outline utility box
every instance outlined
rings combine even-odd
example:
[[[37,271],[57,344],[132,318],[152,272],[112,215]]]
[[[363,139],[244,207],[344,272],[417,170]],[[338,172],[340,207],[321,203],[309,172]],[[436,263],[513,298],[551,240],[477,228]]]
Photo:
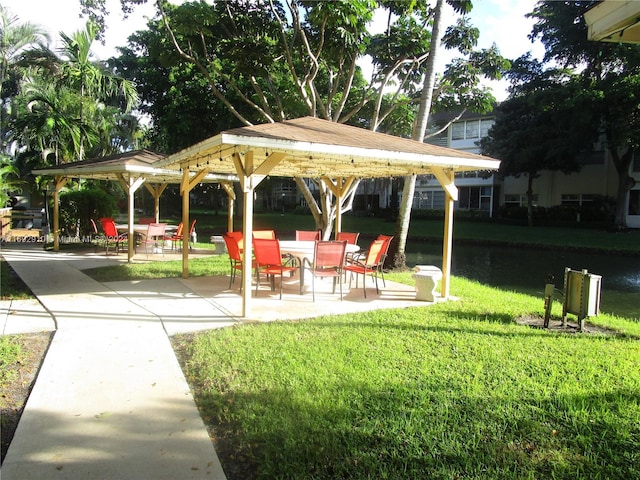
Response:
[[[584,318],[598,315],[600,311],[601,286],[602,276],[591,274],[585,269],[580,271],[574,270],[565,267],[564,286],[563,324],[566,324],[566,316],[568,313],[576,315],[578,318],[580,331],[582,331],[584,326]]]

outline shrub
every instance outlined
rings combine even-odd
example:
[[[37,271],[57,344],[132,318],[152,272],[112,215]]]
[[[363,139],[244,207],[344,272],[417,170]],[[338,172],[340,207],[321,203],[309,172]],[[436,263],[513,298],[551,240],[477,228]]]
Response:
[[[76,226],[79,219],[79,236],[89,235],[93,233],[93,229],[90,223],[90,218],[96,220],[103,217],[111,217],[117,209],[116,199],[112,196],[100,189],[92,188],[63,192],[60,196],[60,228],[70,234],[76,232]]]

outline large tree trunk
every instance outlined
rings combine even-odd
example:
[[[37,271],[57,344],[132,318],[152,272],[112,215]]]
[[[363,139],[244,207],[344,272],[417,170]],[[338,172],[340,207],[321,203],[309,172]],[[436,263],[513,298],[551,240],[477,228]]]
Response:
[[[616,200],[615,223],[615,227],[619,229],[624,229],[627,227],[626,222],[626,217],[628,206],[628,200],[627,202],[628,193],[635,184],[635,180],[629,175],[629,171],[634,151],[633,147],[629,147],[621,157],[616,148],[611,148],[610,151],[618,176],[618,186]]]
[[[527,199],[527,221],[529,227],[533,227],[533,190],[532,186],[535,175],[529,172],[528,176],[527,193],[526,191]]]
[[[438,52],[441,35],[444,0],[437,0],[434,13],[434,21],[428,59],[426,65],[426,71],[418,114],[412,136],[414,140],[423,142],[425,135],[432,102],[436,75],[436,57]],[[403,196],[398,215],[394,239],[390,245],[387,260],[392,263],[393,268],[400,269],[406,268],[406,245],[416,180],[416,175],[406,176],[403,191]]]
[[[322,231],[322,240],[329,240],[333,231],[333,222],[335,221],[338,205],[334,200],[335,196],[323,181],[315,182],[318,187],[319,195],[319,202],[316,200],[304,179],[296,177],[295,182],[308,204],[315,221],[315,228]],[[359,183],[359,180],[353,182],[340,198],[340,203],[339,207],[343,213],[352,209],[353,201]]]

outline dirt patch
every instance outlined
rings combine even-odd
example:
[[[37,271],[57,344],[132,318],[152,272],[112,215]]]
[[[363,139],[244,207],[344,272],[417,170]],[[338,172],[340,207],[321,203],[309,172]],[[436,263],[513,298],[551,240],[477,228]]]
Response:
[[[9,381],[1,386],[0,405],[1,427],[0,431],[1,451],[0,457],[3,462],[10,444],[12,440],[23,410],[32,388],[52,337],[52,332],[42,332],[29,334],[12,335],[11,339],[20,345],[21,354],[18,362],[8,365],[2,365],[3,369],[11,370],[15,373]]]
[[[546,329],[551,332],[577,334],[575,333],[587,334],[610,335],[619,335],[619,332],[592,324],[585,320],[582,332],[579,329],[579,323],[574,319],[567,318],[566,324],[564,326],[560,318],[550,318],[549,325]],[[535,328],[545,329],[544,325],[544,317],[536,315],[527,315],[516,318],[516,323],[529,326]]]

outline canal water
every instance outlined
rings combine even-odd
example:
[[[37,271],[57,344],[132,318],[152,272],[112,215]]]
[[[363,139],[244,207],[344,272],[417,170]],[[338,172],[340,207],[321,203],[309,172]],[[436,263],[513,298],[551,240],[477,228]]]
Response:
[[[529,249],[488,246],[453,245],[452,274],[504,289],[516,291],[540,297],[542,310],[544,287],[548,277],[554,276],[553,282],[559,290],[563,288],[564,268],[568,267],[574,270],[586,270],[590,273],[602,276],[601,311],[636,320],[640,319],[640,256],[630,256],[610,254],[599,254],[547,249],[533,250]],[[407,265],[442,265],[442,245],[435,243],[421,243],[408,241],[406,249]]]

